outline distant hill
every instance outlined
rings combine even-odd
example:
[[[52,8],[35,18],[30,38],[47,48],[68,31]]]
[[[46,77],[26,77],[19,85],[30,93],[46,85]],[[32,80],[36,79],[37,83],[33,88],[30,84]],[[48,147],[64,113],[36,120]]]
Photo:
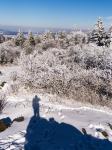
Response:
[[[7,35],[16,35],[18,33],[14,31],[9,31],[2,29],[0,29],[0,34]]]
[[[40,34],[48,30],[52,32],[56,32],[63,31],[69,32],[74,30],[76,29],[62,28],[48,28],[34,27],[27,27],[13,26],[6,26],[0,25],[0,33],[3,33],[5,35],[17,35],[19,29],[21,29],[21,30],[24,34],[28,34],[28,32],[29,30],[33,32],[34,34],[39,33]],[[87,32],[89,30],[85,29],[82,29],[83,32]]]

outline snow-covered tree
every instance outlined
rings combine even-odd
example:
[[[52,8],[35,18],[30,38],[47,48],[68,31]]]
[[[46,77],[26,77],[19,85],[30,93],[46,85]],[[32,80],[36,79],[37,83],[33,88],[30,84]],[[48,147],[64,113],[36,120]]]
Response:
[[[30,30],[28,37],[28,41],[30,45],[31,46],[35,46],[35,40],[32,32]]]
[[[95,25],[94,29],[91,34],[90,36],[90,40],[91,42],[95,42],[98,46],[107,46],[107,48],[110,44],[110,37],[108,33],[106,33],[104,28],[102,19],[100,17]]]
[[[5,36],[4,38],[3,33],[0,33],[0,43],[3,43],[5,40]]]
[[[21,46],[22,47],[25,40],[25,38],[23,32],[21,32],[20,28],[16,38],[15,39],[15,43],[17,46]]]
[[[110,37],[111,45],[112,43],[112,25],[109,29]]]

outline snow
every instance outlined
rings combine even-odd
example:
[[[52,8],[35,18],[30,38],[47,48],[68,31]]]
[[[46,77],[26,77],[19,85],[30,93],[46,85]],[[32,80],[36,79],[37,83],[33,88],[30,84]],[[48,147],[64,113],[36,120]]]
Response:
[[[112,144],[112,131],[107,124],[108,122],[112,124],[112,111],[105,107],[86,105],[76,102],[72,101],[71,106],[66,99],[61,99],[61,104],[59,99],[57,96],[45,93],[34,93],[26,92],[22,87],[17,95],[13,95],[15,94],[8,95],[7,98],[8,103],[2,115],[0,115],[0,119],[9,116],[12,120],[17,117],[24,116],[25,120],[19,123],[18,122],[14,122],[11,127],[4,131],[0,133],[0,150],[20,150],[24,149],[24,145],[30,145],[30,140],[35,143],[36,138],[38,141],[36,145],[38,145],[43,150],[65,150],[63,149],[70,150],[76,149],[81,150],[91,150],[92,148],[95,150],[111,150]],[[40,104],[40,112],[41,120],[35,119],[33,115],[32,100],[35,95],[36,95],[41,99]],[[106,131],[109,136],[108,141],[98,130]],[[9,74],[4,77],[0,76],[0,80],[7,79],[7,87],[9,84]],[[82,128],[86,129],[88,135],[86,137],[81,133]],[[54,118],[55,123],[51,125],[50,118]],[[11,66],[11,70],[15,71],[17,67]],[[7,72],[7,68],[1,69],[5,75],[6,70]],[[43,136],[47,136],[44,140]],[[37,148],[30,148],[36,150]],[[29,130],[29,126],[30,128],[32,130]],[[34,136],[35,138],[30,138]],[[73,139],[70,138],[73,137]],[[31,132],[31,137],[30,135]]]
[[[93,135],[92,142],[93,145],[96,139],[94,139],[96,136],[96,138],[100,140],[106,139],[100,134],[102,133],[97,132],[97,129],[101,129],[107,131],[109,135],[109,141],[112,141],[112,132],[109,128],[106,123],[111,121],[112,119],[112,113],[108,113],[102,109],[101,108],[102,111],[97,110],[99,109],[94,109],[90,107],[78,107],[77,105],[72,107],[62,104],[55,105],[55,103],[53,103],[48,100],[49,98],[40,94],[36,95],[41,95],[40,108],[40,113],[45,122],[45,125],[47,129],[49,126],[49,118],[53,117],[59,126],[60,129],[60,125],[63,121],[68,126],[72,125],[73,129],[77,129],[76,135],[76,139],[80,141],[80,140],[84,138],[81,132],[81,128],[85,128],[88,134],[88,138],[86,139],[90,138],[89,135]],[[12,150],[12,149],[16,150],[20,149],[18,148],[24,149],[24,144],[27,143],[26,140],[26,135],[29,134],[28,127],[30,125],[31,119],[35,119],[31,116],[33,116],[32,107],[32,97],[34,96],[29,95],[30,100],[27,103],[28,97],[26,99],[25,96],[19,96],[21,97],[15,96],[10,96],[9,95],[8,100],[10,104],[8,108],[4,110],[4,114],[1,118],[8,115],[9,114],[12,119],[21,115],[25,116],[25,121],[18,123],[14,122],[14,124],[4,132],[0,133],[0,143],[4,144],[0,147],[0,148]],[[63,135],[58,135],[58,130],[57,132],[55,141],[58,137],[57,136],[58,136],[62,138],[66,137],[66,136],[63,132],[67,132],[68,135],[67,129],[61,129],[62,133],[65,136],[61,137]],[[38,126],[38,125],[34,124],[34,127],[31,129],[34,130],[34,133],[39,132],[37,127],[36,129],[34,128]],[[43,140],[43,144],[42,144],[38,145],[43,148],[43,146],[41,145],[46,145],[45,148],[48,146],[45,140]],[[53,150],[56,150],[57,148],[51,144],[50,148]],[[16,104],[20,102],[25,104],[25,107]],[[82,150],[87,147],[82,142],[83,148],[80,150]],[[71,144],[74,148],[74,144],[71,140]],[[63,148],[64,145],[62,143],[62,147],[59,147],[59,149]],[[82,138],[77,137],[77,131],[80,137]],[[11,148],[6,148],[9,144]],[[88,143],[88,147],[90,148],[91,147]],[[50,128],[50,129],[52,134],[52,128]],[[76,142],[75,145],[80,144]],[[106,144],[110,146],[111,143]],[[97,147],[95,147],[95,150],[97,150]],[[105,150],[102,147],[101,150]],[[107,150],[111,150],[108,147]],[[53,138],[54,136],[55,138],[55,132],[54,134]],[[58,142],[63,142],[59,140]],[[15,109],[15,105],[17,105],[16,107]],[[45,133],[47,132],[45,129]],[[42,130],[42,134],[44,134]],[[48,139],[50,138],[52,137],[48,137]],[[88,141],[87,139],[85,143]],[[100,142],[98,143],[102,143],[102,141]],[[72,148],[68,148],[70,149],[72,150]],[[43,122],[42,125],[44,125]],[[51,133],[50,136],[52,135]]]
[[[14,142],[18,144],[25,143],[25,137],[22,138],[17,140]]]
[[[6,150],[14,150],[16,147],[13,145],[11,145],[10,148],[6,148]]]
[[[89,127],[90,129],[94,129],[99,130],[97,129],[105,130],[104,127],[105,126],[100,125],[102,124],[96,125],[90,124]]]

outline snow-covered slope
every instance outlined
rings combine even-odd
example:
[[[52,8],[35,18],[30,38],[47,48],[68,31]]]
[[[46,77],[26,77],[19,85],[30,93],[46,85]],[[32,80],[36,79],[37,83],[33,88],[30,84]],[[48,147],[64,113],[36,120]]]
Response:
[[[67,99],[61,99],[56,95],[52,95],[44,93],[34,93],[25,91],[22,87],[16,95],[12,94],[6,97],[8,102],[7,106],[4,110],[2,115],[0,115],[0,119],[6,117],[10,117],[12,120],[17,117],[22,116],[25,118],[23,122],[15,122],[5,131],[0,133],[0,150],[23,150],[25,145],[25,150],[38,150],[36,149],[45,150],[102,150],[112,150],[112,130],[107,123],[112,124],[112,111],[104,107],[85,105],[81,103],[77,103],[72,100],[67,101]],[[1,82],[6,81],[8,86],[10,83],[10,73],[19,70],[20,68],[16,66],[9,66],[11,67],[5,66],[0,68],[3,74],[0,78]],[[41,99],[40,104],[40,118],[34,117],[32,105],[32,101],[35,94]],[[107,133],[106,137],[102,134]]]
[[[26,142],[26,146],[25,149],[27,150],[29,146],[31,150],[36,150],[38,147],[43,150],[45,149],[52,150],[58,150],[62,149],[71,150],[76,149],[76,148],[80,150],[89,150],[92,148],[95,150],[100,150],[98,149],[105,150],[103,149],[110,150],[111,150],[112,145],[111,140],[112,142],[112,132],[107,123],[111,123],[112,118],[112,114],[97,110],[98,109],[92,109],[88,107],[85,109],[87,107],[78,107],[74,104],[72,108],[66,105],[62,104],[56,104],[49,101],[48,97],[46,97],[46,95],[41,96],[41,94],[36,94],[39,95],[41,99],[40,104],[40,118],[38,118],[34,117],[33,113],[32,104],[32,100],[33,96],[30,95],[29,98],[24,96],[25,97],[19,96],[21,97],[9,97],[8,100],[9,101],[8,105],[4,111],[3,117],[2,115],[1,118],[7,116],[11,117],[11,120],[22,115],[26,118],[23,122],[19,123],[14,122],[10,128],[9,128],[5,131],[1,133],[0,134],[0,149],[5,150],[18,150],[22,148],[24,149],[24,146]],[[97,130],[102,130],[107,132],[109,137],[108,136],[108,140],[103,136],[101,132]],[[83,135],[81,131],[83,127],[87,131],[87,135]],[[54,118],[55,119],[50,119],[50,118]]]

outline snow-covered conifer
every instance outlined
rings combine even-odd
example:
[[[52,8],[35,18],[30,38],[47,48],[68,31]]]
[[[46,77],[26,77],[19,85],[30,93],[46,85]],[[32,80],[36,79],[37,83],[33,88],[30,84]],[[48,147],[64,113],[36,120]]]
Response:
[[[109,47],[110,43],[110,38],[109,34],[105,31],[103,24],[103,22],[101,18],[100,17],[95,25],[94,29],[91,34],[90,40],[91,42],[95,42],[98,46],[105,46]]]
[[[28,41],[31,46],[35,46],[35,40],[32,32],[30,30],[28,37]]]
[[[25,40],[25,38],[23,32],[21,32],[20,28],[16,38],[15,39],[15,43],[17,46],[21,46],[22,47]]]

